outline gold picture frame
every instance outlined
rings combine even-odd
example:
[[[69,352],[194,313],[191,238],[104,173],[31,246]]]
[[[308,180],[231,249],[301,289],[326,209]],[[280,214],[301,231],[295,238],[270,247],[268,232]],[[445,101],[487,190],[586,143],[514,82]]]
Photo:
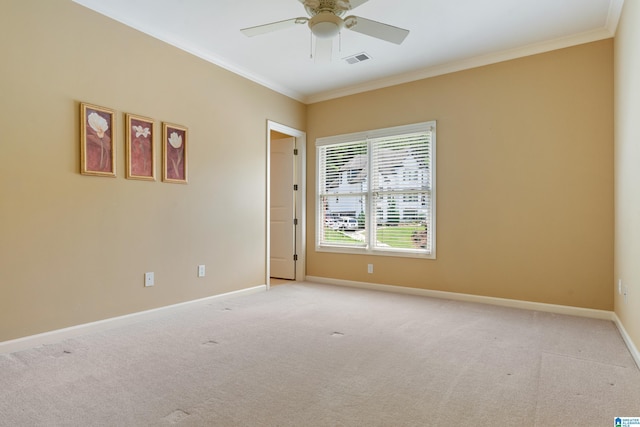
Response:
[[[183,126],[163,122],[162,127],[162,178],[163,182],[176,183],[180,183],[184,184],[188,183],[188,129]]]
[[[152,181],[156,180],[156,160],[154,138],[155,140],[154,120],[146,117],[127,113],[125,116],[126,138],[126,178],[131,179]]]
[[[112,177],[116,177],[115,110],[86,103],[80,103],[81,129],[81,161],[80,170],[81,174],[86,175]]]

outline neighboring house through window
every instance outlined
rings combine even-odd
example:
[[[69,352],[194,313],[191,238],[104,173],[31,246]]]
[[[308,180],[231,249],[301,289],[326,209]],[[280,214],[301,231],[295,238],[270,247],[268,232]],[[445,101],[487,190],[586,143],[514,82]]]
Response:
[[[316,245],[318,250],[330,251],[412,256],[435,258],[435,149],[436,121],[317,139],[317,202]],[[357,227],[352,226],[357,220]]]

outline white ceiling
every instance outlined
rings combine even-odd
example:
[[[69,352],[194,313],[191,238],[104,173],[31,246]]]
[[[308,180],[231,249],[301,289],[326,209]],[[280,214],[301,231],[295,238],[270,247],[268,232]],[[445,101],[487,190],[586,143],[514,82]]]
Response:
[[[248,38],[239,31],[243,28],[308,15],[299,0],[72,0],[96,11],[304,103],[311,103],[359,92],[579,44],[612,37],[615,32],[624,0],[371,0],[347,13],[411,30],[403,45],[397,45],[347,30],[334,42],[333,59],[328,63],[316,63],[311,57],[311,35],[306,25]],[[350,65],[342,58],[366,52],[373,59]]]

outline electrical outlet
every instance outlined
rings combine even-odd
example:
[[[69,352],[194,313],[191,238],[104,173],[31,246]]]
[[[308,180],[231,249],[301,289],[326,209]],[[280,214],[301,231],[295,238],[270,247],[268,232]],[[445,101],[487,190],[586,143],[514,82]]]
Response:
[[[367,272],[370,274],[374,273],[373,272],[373,264],[368,264],[367,268]]]
[[[198,277],[205,277],[205,265],[198,265]]]
[[[154,285],[154,273],[152,272],[148,272],[146,273],[145,274],[145,287],[155,286]]]
[[[621,294],[622,294],[622,281],[620,278],[618,281],[618,293]]]

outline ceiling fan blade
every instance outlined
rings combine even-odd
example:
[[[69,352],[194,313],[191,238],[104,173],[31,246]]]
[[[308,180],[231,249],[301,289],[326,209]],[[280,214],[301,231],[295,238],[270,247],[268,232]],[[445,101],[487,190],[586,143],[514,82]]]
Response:
[[[359,33],[400,45],[409,34],[409,30],[404,29],[386,24],[355,16],[350,16],[344,19],[346,28]]]
[[[319,38],[315,37],[316,42],[315,53],[314,58],[316,63],[326,63],[331,62],[332,56],[333,43],[333,39],[329,38]]]
[[[271,23],[242,29],[240,31],[247,36],[251,37],[285,29],[293,27],[298,24],[304,24],[308,22],[308,18],[304,17],[299,17],[286,20]]]

